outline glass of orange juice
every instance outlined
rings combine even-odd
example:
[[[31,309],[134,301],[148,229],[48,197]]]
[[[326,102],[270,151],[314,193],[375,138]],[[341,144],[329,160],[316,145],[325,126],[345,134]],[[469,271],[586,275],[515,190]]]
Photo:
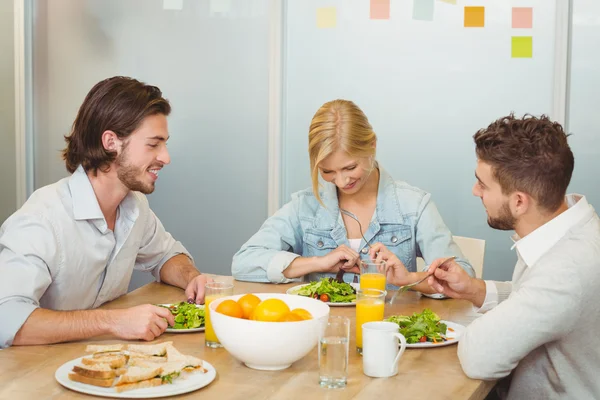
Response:
[[[205,344],[207,347],[216,348],[222,347],[213,329],[210,317],[210,308],[209,306],[211,302],[219,298],[233,295],[233,284],[221,282],[208,282],[205,286]]]
[[[386,265],[385,261],[378,262],[372,261],[364,261],[360,260],[360,289],[370,289],[385,290],[386,284],[385,269]]]
[[[385,297],[387,293],[385,290],[371,289],[372,288],[362,289],[362,288],[357,291],[356,311],[356,345],[358,354],[362,354],[362,325],[367,322],[382,321],[384,317],[384,311]]]

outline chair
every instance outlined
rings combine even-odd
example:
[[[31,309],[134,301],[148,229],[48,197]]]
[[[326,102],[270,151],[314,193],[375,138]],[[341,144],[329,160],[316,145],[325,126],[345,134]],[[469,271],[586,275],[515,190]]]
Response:
[[[485,240],[465,237],[457,236],[453,236],[453,239],[460,249],[465,257],[470,263],[474,270],[477,278],[482,278],[485,247]],[[417,261],[417,271],[422,271],[425,266],[424,260],[418,256]]]

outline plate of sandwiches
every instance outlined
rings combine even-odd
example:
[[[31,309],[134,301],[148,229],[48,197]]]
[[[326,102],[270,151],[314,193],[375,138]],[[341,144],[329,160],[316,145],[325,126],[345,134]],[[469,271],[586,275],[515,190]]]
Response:
[[[85,350],[88,355],[66,362],[56,370],[55,379],[63,386],[74,391],[98,396],[116,398],[153,398],[177,395],[194,391],[210,384],[216,378],[216,370],[211,364],[198,358],[180,353],[170,341],[151,345],[130,344],[98,345],[88,345]]]

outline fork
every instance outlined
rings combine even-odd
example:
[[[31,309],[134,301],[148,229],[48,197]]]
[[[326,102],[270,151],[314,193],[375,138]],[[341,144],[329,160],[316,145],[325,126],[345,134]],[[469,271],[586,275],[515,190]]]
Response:
[[[389,302],[390,306],[393,302],[398,294],[406,292],[407,290],[421,283],[434,274],[427,274],[425,277],[413,283],[406,285],[400,286],[397,291],[396,291],[392,297]],[[456,258],[457,257],[453,256],[443,260],[441,264],[437,267],[440,267],[447,262]]]
[[[362,226],[357,216],[350,212],[346,210],[340,208],[340,212],[345,215],[353,219],[358,223],[360,232],[362,237],[369,249],[371,249],[371,247],[367,240],[366,239],[363,233]]]

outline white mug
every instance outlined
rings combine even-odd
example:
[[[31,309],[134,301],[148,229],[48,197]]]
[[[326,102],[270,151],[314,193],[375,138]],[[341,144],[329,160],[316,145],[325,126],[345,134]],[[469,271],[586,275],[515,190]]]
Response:
[[[377,321],[362,324],[363,340],[363,371],[365,375],[372,377],[390,377],[398,374],[398,362],[406,347],[406,340],[404,336],[398,332],[399,328],[397,324],[390,322]],[[400,340],[400,348],[398,351],[398,340]]]

